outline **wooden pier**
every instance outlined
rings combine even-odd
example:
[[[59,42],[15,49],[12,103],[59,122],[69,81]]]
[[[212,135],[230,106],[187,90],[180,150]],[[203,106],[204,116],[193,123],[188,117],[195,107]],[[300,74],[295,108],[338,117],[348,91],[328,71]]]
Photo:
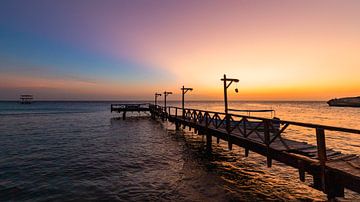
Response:
[[[20,103],[23,104],[31,104],[34,98],[33,95],[21,95],[20,98]]]
[[[182,108],[176,107],[167,107],[166,102],[166,96],[173,93],[164,91],[164,107],[157,105],[157,97],[162,94],[155,93],[155,105],[149,104],[145,106],[131,104],[111,105],[111,111],[123,112],[123,120],[127,111],[149,111],[153,119],[159,118],[175,124],[176,130],[187,127],[194,130],[197,134],[206,136],[206,147],[209,153],[212,149],[212,140],[215,136],[218,144],[220,140],[226,141],[230,150],[234,144],[245,149],[246,158],[251,150],[266,157],[267,161],[267,166],[271,168],[273,159],[295,168],[299,170],[299,177],[301,181],[305,181],[305,173],[310,174],[313,178],[313,187],[326,193],[329,199],[337,197],[343,197],[345,187],[360,194],[360,157],[356,154],[344,154],[331,148],[326,147],[326,132],[329,131],[341,133],[351,133],[360,135],[360,130],[337,127],[307,123],[281,120],[277,118],[266,118],[233,114],[228,111],[243,111],[245,110],[229,109],[228,107],[227,90],[231,84],[239,82],[239,79],[229,78],[224,74],[223,78],[219,79],[223,82],[224,94],[225,113],[187,108],[184,107],[184,94],[194,89],[182,87]],[[292,130],[287,130],[289,126],[301,127],[305,131],[313,131],[313,135],[316,140],[316,144],[312,144],[283,137],[284,133],[290,134]],[[238,93],[237,87],[234,92]]]
[[[272,167],[272,160],[276,160],[299,170],[299,179],[305,182],[305,173],[312,175],[314,188],[322,191],[327,194],[329,199],[337,197],[344,197],[344,187],[360,194],[360,157],[356,154],[345,154],[330,148],[326,147],[326,131],[340,132],[360,134],[360,130],[298,122],[249,116],[202,110],[176,107],[163,107],[158,105],[148,104],[111,104],[111,111],[123,113],[123,120],[126,116],[126,112],[150,112],[152,119],[160,118],[175,124],[176,130],[187,127],[194,130],[197,134],[206,136],[206,147],[209,153],[212,149],[212,140],[214,136],[217,140],[217,144],[221,140],[226,141],[230,150],[233,144],[245,149],[245,156],[247,157],[250,150],[266,157],[268,167]],[[284,138],[283,135],[289,126],[295,126],[313,130],[316,141],[316,145],[310,144],[305,142]]]
[[[329,199],[344,196],[344,187],[360,194],[360,159],[358,155],[354,154],[345,154],[330,148],[326,147],[326,140],[325,135],[326,131],[342,132],[360,134],[360,130],[305,123],[239,115],[194,109],[181,108],[177,107],[163,107],[156,105],[149,105],[149,107],[152,118],[156,118],[166,119],[170,122],[175,124],[177,130],[187,127],[194,130],[197,134],[206,136],[206,148],[211,153],[212,137],[216,137],[219,144],[219,140],[227,141],[229,149],[232,149],[232,145],[234,144],[245,149],[245,156],[248,156],[250,150],[266,157],[268,167],[272,167],[272,160],[276,160],[299,170],[299,177],[301,181],[305,181],[305,173],[309,174],[313,176],[313,187],[326,193]],[[307,144],[309,143],[284,138],[282,135],[290,125],[313,130],[317,145]],[[247,127],[247,124],[257,122],[257,126],[251,128]],[[281,124],[280,129],[274,126]]]
[[[150,111],[150,107],[148,106],[151,105],[147,103],[143,103],[141,104],[111,104],[111,112],[115,112],[122,113],[123,118],[125,121],[126,117],[126,113],[129,112],[139,112],[137,113],[144,112],[148,112]]]

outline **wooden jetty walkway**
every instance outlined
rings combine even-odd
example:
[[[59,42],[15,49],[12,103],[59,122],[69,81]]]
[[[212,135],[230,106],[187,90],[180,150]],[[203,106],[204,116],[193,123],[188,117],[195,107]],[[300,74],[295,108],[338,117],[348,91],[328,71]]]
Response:
[[[34,96],[32,95],[21,95],[20,98],[20,103],[23,104],[31,104],[34,98]]]
[[[197,134],[206,136],[206,148],[211,153],[212,137],[216,137],[218,143],[220,139],[228,142],[229,149],[232,149],[233,144],[237,145],[245,149],[245,157],[252,151],[267,157],[267,166],[271,168],[273,159],[295,168],[299,170],[299,177],[301,181],[305,181],[305,173],[312,175],[314,188],[321,190],[326,193],[329,199],[344,196],[344,187],[360,194],[360,159],[358,155],[352,154],[345,154],[330,148],[326,147],[325,131],[330,131],[360,134],[360,130],[321,125],[256,117],[217,112],[194,109],[174,107],[164,107],[149,104],[144,108],[137,106],[137,108],[133,108],[133,104],[119,106],[115,105],[111,107],[111,111],[123,112],[141,110],[150,112],[152,118],[161,118],[175,124],[177,130],[187,127],[194,130]],[[281,136],[290,125],[313,130],[317,144],[314,145],[299,141],[287,139]]]
[[[111,112],[115,112],[122,113],[124,121],[126,118],[126,113],[129,112],[146,112],[150,111],[149,103],[142,103],[140,104],[111,104]]]

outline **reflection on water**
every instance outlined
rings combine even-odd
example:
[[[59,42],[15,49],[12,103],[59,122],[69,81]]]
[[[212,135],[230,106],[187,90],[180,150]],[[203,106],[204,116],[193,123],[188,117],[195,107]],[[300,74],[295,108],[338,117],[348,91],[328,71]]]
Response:
[[[326,199],[323,193],[310,188],[303,183],[300,183],[296,178],[297,171],[286,168],[283,165],[277,164],[271,169],[266,167],[265,158],[259,155],[252,154],[247,158],[244,157],[244,150],[235,146],[231,152],[226,149],[227,145],[224,141],[218,145],[213,143],[213,152],[210,154],[205,152],[205,143],[203,138],[190,132],[184,134],[185,145],[187,145],[186,150],[191,152],[193,158],[197,159],[197,164],[205,168],[207,173],[211,173],[215,174],[217,183],[221,191],[220,193],[224,192],[225,200],[239,200],[243,201],[266,200],[317,200],[321,201]],[[199,185],[206,189],[207,185],[201,180]]]
[[[276,162],[272,168],[267,168],[265,158],[252,152],[248,158],[243,157],[244,151],[236,146],[229,152],[224,141],[217,145],[214,140],[212,155],[205,152],[203,138],[190,132],[175,133],[173,125],[151,120],[136,113],[125,121],[117,118],[117,114],[110,114],[109,103],[94,102],[80,103],[50,103],[33,103],[28,110],[22,105],[0,102],[0,196],[1,201],[8,200],[123,200],[140,201],[146,200],[205,201],[225,201],[240,200],[244,201],[265,200],[326,200],[322,193],[306,186],[312,182],[310,178],[304,183],[300,182],[296,170]],[[341,126],[359,128],[359,111],[349,109],[329,108],[323,103],[303,103],[230,103],[233,108],[272,108],[277,110],[277,116],[283,119],[309,122],[314,119],[317,123],[333,123]],[[352,144],[344,144],[341,150],[359,154],[359,137],[337,135],[332,138],[337,145],[350,140]],[[222,102],[188,102],[188,106],[201,109],[222,110]],[[310,139],[312,136],[294,128],[292,132],[295,138]],[[350,193],[350,197],[357,198],[357,194]]]

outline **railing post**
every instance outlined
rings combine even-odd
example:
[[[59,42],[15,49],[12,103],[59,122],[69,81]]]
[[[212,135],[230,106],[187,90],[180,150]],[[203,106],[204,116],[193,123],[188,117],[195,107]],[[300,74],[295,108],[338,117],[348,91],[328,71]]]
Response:
[[[326,191],[326,184],[325,169],[327,157],[326,154],[325,133],[325,132],[323,128],[316,128],[316,137],[317,143],[318,157],[320,164],[321,169],[320,172],[321,184],[322,190]]]
[[[205,118],[205,127],[208,128],[209,124],[209,115],[207,111],[204,116]]]
[[[166,111],[164,107],[161,107],[160,109],[161,111],[162,121],[165,121],[166,119]]]
[[[232,145],[230,133],[230,120],[231,114],[230,116],[227,112],[225,116],[226,120],[226,129],[228,136],[228,146],[229,150],[232,150]]]
[[[246,124],[247,119],[245,118],[243,118],[243,127],[244,137],[247,137],[247,133]]]
[[[243,136],[246,138],[247,137],[247,133],[246,124],[247,119],[245,117],[241,120],[243,120],[243,132],[244,132]],[[245,148],[245,157],[248,157],[249,155],[249,150],[246,146]]]
[[[226,123],[226,130],[229,135],[230,129],[230,116],[231,115],[227,114],[225,116],[226,121],[225,119]]]
[[[193,115],[193,122],[196,123],[197,121],[197,114],[196,110],[192,111],[194,112]]]
[[[123,114],[123,120],[127,119],[126,118],[126,111],[124,111]]]
[[[212,137],[207,131],[206,136],[206,148],[207,152],[211,152],[212,150]]]
[[[265,142],[267,149],[267,167],[271,167],[272,165],[272,159],[270,155],[270,135],[269,126],[269,122],[268,120],[264,120],[263,122],[264,126],[264,134]]]

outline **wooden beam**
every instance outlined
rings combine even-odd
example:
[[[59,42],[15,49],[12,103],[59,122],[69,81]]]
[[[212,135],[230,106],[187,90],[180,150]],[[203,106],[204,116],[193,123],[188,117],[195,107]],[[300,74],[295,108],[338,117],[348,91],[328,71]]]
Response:
[[[325,167],[327,157],[326,156],[326,149],[325,138],[325,134],[324,129],[320,128],[316,128],[316,138],[317,142],[318,158],[320,163],[321,169],[320,175],[321,181],[322,190],[326,190],[326,186]]]

